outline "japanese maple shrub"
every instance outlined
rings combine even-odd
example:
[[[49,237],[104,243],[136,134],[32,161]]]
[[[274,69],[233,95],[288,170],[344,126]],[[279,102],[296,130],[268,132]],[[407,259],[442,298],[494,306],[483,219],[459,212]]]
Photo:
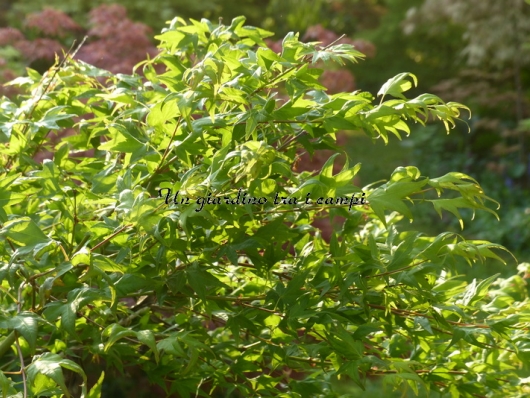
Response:
[[[320,149],[335,149],[335,134],[340,130],[361,130],[376,140],[410,133],[406,121],[441,120],[449,130],[465,107],[426,93],[410,100],[403,95],[417,80],[406,72],[387,81],[375,98],[367,92],[326,93],[314,63],[356,61],[363,56],[349,44],[300,43],[297,34],[288,33],[278,54],[262,42],[271,33],[245,25],[241,16],[228,25],[176,19],[158,37],[161,53],[137,66],[143,74],[114,74],[70,58],[41,76],[33,71],[13,82],[27,91],[20,99],[2,98],[0,120],[0,331],[0,386],[3,396],[99,396],[105,379],[138,367],[170,396],[334,397],[348,380],[364,388],[367,378],[380,377],[397,388],[434,391],[451,396],[514,396],[527,390],[518,370],[529,364],[528,308],[523,280],[517,275],[489,290],[496,277],[469,283],[455,272],[456,263],[500,259],[493,243],[467,240],[458,234],[445,232],[433,237],[402,229],[401,218],[412,219],[411,205],[432,206],[437,213],[447,211],[460,219],[461,208],[494,212],[487,205],[490,200],[474,179],[457,171],[437,178],[424,177],[416,167],[399,167],[386,181],[359,188],[352,183],[360,165],[345,164],[334,174],[334,154],[317,173],[292,171],[300,147],[311,154]],[[322,214],[344,219],[326,243],[312,221]],[[76,133],[50,148],[47,137],[73,127]],[[36,162],[33,157],[43,149],[53,152],[53,159]],[[101,366],[95,379],[87,379],[87,367]]]

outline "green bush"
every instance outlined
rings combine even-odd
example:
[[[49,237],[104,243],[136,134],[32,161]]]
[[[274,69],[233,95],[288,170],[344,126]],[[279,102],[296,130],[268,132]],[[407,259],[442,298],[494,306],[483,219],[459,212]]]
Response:
[[[340,172],[333,171],[336,154],[316,173],[292,171],[300,150],[337,149],[334,134],[340,130],[364,130],[370,137],[388,139],[388,134],[410,133],[405,120],[441,119],[448,130],[465,107],[428,94],[409,100],[402,94],[416,83],[414,75],[403,73],[384,83],[377,100],[367,92],[327,94],[312,63],[355,61],[362,56],[351,45],[303,43],[292,33],[284,37],[281,54],[265,47],[266,30],[245,26],[241,16],[227,26],[175,18],[159,37],[161,53],[141,65],[144,74],[116,75],[70,59],[41,76],[33,71],[16,81],[28,94],[20,101],[1,99],[0,256],[0,328],[6,335],[0,343],[0,385],[4,396],[100,396],[103,381],[118,374],[138,374],[138,368],[170,396],[217,396],[334,397],[351,382],[363,389],[368,379],[380,377],[393,388],[434,391],[453,397],[524,395],[528,392],[523,372],[528,364],[528,305],[524,280],[517,275],[506,281],[492,277],[467,284],[455,271],[455,265],[497,258],[495,243],[465,240],[461,235],[443,232],[433,237],[398,229],[397,222],[412,215],[409,204],[433,206],[437,212],[448,211],[460,219],[459,208],[492,212],[477,181],[456,171],[437,178],[424,177],[416,167],[398,167],[387,182],[357,188],[352,182],[361,165],[344,164]],[[328,243],[313,222],[323,216],[336,221],[336,229]],[[76,132],[51,146],[48,136],[68,129]],[[41,164],[33,159],[45,148],[53,154]],[[95,380],[86,376],[100,363]]]

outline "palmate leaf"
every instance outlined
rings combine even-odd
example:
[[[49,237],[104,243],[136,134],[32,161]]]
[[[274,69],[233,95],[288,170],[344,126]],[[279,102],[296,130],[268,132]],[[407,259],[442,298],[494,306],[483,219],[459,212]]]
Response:
[[[29,346],[31,354],[35,353],[35,351],[38,333],[38,316],[30,312],[22,312],[9,319],[3,320],[0,321],[0,328],[10,330],[14,330],[20,334],[25,339]]]
[[[75,337],[75,325],[77,317],[77,312],[89,303],[98,299],[108,299],[106,292],[98,289],[92,289],[88,287],[83,287],[81,288],[74,289],[68,293],[67,302],[62,305],[61,324],[62,328],[71,335]]]
[[[136,333],[132,330],[128,328],[122,326],[118,324],[112,324],[103,330],[102,335],[109,338],[108,339],[104,349],[107,353],[111,347],[118,341],[126,337],[136,336]]]
[[[479,282],[474,279],[472,283],[468,286],[463,294],[462,303],[467,306],[472,304],[480,300],[488,294],[488,290],[490,285],[497,279],[500,274],[495,274]]]
[[[155,357],[155,361],[158,363],[160,355],[159,352],[158,348],[156,344],[156,340],[154,334],[151,330],[144,330],[136,332],[136,336],[139,341],[144,344],[148,346],[152,351]]]
[[[365,58],[364,54],[356,50],[353,45],[347,44],[336,44],[338,45],[333,45],[322,50],[315,50],[312,54],[312,62],[315,63],[320,60],[326,62],[334,62],[340,65],[344,65],[344,61],[356,62],[360,59]]]
[[[35,126],[45,128],[49,130],[58,130],[63,128],[57,124],[58,121],[71,119],[76,116],[75,114],[61,113],[67,106],[57,106],[48,110],[43,116],[42,120],[35,122]]]
[[[483,206],[484,202],[489,201],[497,204],[497,210],[500,206],[499,203],[485,195],[484,192],[476,180],[466,174],[453,172],[439,178],[429,179],[429,185],[435,188],[439,195],[440,195],[443,189],[448,189],[456,191],[460,193],[462,197],[478,206]],[[499,219],[495,212],[485,207],[479,207],[493,214]]]
[[[397,98],[406,99],[406,98],[403,94],[403,92],[407,91],[413,87],[413,83],[417,87],[417,80],[416,76],[410,73],[402,73],[388,80],[381,88],[376,95],[381,95],[383,99],[386,95],[390,95]],[[412,81],[406,79],[410,77]]]
[[[412,214],[409,208],[405,205],[404,200],[412,194],[417,193],[427,184],[427,180],[417,181],[411,181],[410,179],[407,181],[398,181],[383,185],[372,191],[368,197],[368,201],[371,208],[379,219],[386,225],[385,210],[389,210],[396,211],[412,219]]]
[[[2,174],[4,175],[0,175],[0,221],[4,222],[7,221],[7,214],[5,208],[12,205],[20,202],[26,198],[26,194],[19,192],[14,192],[7,188],[20,176],[16,174],[10,175]]]
[[[16,245],[33,246],[41,243],[45,243],[50,240],[40,229],[36,223],[28,217],[22,217],[7,223],[4,226],[0,232],[0,234],[12,240]]]
[[[457,191],[462,196],[455,198],[429,199],[424,200],[431,202],[438,214],[442,217],[442,210],[449,211],[458,219],[462,229],[464,225],[459,209],[465,208],[473,210],[473,217],[476,210],[484,210],[498,217],[495,211],[485,205],[486,200],[500,205],[496,201],[486,196],[478,183],[470,177],[462,173],[450,173],[439,178],[429,179],[425,178],[421,181],[417,181],[420,177],[420,171],[415,167],[410,166],[399,168],[395,170],[389,182],[377,188],[370,193],[369,200],[372,209],[379,219],[385,223],[385,210],[397,211],[412,220],[412,215],[409,208],[402,201],[414,193],[419,194],[424,192],[423,187],[427,185],[432,186],[437,192],[440,197],[445,190]]]
[[[487,211],[497,216],[497,215],[494,211],[482,204],[478,202],[472,201],[464,197],[459,198],[443,199],[439,199],[429,200],[433,205],[438,214],[442,217],[442,210],[446,210],[452,213],[459,221],[460,225],[463,230],[464,227],[464,223],[461,215],[458,209],[466,208],[471,209],[474,211],[478,209]]]
[[[105,143],[100,146],[101,149],[121,152],[132,153],[142,150],[144,148],[144,144],[135,137],[125,130],[125,128],[119,128],[122,126],[118,126],[114,127],[109,127],[109,132],[112,138],[112,139]]]
[[[0,231],[0,235],[10,240],[15,244],[20,246],[17,250],[17,254],[25,254],[32,253],[35,257],[39,257],[46,252],[55,250],[58,242],[46,236],[35,222],[28,217],[20,217],[18,219],[6,222]]]
[[[53,380],[63,392],[67,398],[71,397],[71,396],[65,382],[62,368],[70,370],[79,374],[83,378],[82,391],[82,397],[86,396],[86,388],[87,376],[81,367],[71,360],[63,358],[59,355],[50,353],[43,353],[45,354],[35,356],[32,362],[27,369],[27,373],[30,384],[33,384],[38,374],[43,375]]]
[[[494,259],[506,265],[506,261],[499,257],[496,253],[492,251],[493,249],[505,251],[511,254],[502,246],[485,241],[474,241],[476,240],[466,241],[462,241],[445,245],[440,251],[442,253],[447,253],[464,258],[470,264],[478,260],[483,263],[488,258]]]

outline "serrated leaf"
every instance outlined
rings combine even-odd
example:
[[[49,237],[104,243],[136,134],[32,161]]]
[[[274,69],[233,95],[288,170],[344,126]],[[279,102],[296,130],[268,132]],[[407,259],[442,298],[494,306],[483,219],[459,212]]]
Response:
[[[97,299],[106,298],[103,293],[103,292],[97,289],[93,289],[86,287],[82,287],[70,291],[67,296],[67,303],[62,305],[61,318],[61,324],[65,331],[74,336],[76,335],[75,330],[75,324],[77,317],[77,312],[87,304]]]
[[[387,184],[375,189],[368,197],[368,201],[370,206],[379,219],[386,225],[385,210],[391,210],[396,211],[412,219],[412,214],[407,206],[403,202],[403,200],[412,194],[420,191],[427,181],[398,181],[389,185]]]
[[[142,330],[144,331],[140,331],[136,332],[136,336],[138,340],[142,343],[146,345],[152,350],[154,355],[155,355],[155,360],[158,364],[159,360],[159,353],[156,342],[155,337],[152,331],[150,330]]]
[[[489,287],[499,276],[501,274],[497,273],[477,283],[476,279],[467,287],[462,300],[462,303],[467,306],[472,305],[487,295]]]
[[[376,95],[382,95],[384,99],[385,95],[391,95],[398,98],[406,99],[402,93],[408,90],[413,87],[412,81],[407,80],[408,77],[412,78],[415,87],[417,84],[417,80],[416,76],[410,73],[402,73],[388,80],[381,88]]]
[[[32,354],[35,352],[38,333],[38,321],[37,317],[34,313],[28,312],[22,312],[7,320],[0,321],[0,328],[6,329],[13,330],[17,331],[27,342],[30,348]]]
[[[70,119],[78,115],[73,114],[59,113],[67,106],[57,106],[48,110],[40,121],[35,122],[35,126],[39,127],[43,127],[50,130],[58,130],[63,128],[57,124],[58,121],[68,119]]]
[[[108,341],[105,345],[104,351],[106,352],[118,341],[123,338],[132,336],[136,336],[136,332],[130,329],[124,327],[118,324],[112,324],[103,329],[102,335],[108,337]]]
[[[109,127],[109,131],[111,139],[99,146],[99,150],[105,150],[121,152],[129,153],[133,153],[141,150],[144,148],[144,144],[134,137],[128,132],[121,128]]]
[[[59,355],[50,353],[44,353],[44,354],[33,357],[33,362],[28,366],[27,371],[28,378],[32,383],[38,374],[41,374],[53,380],[62,390],[66,397],[70,397],[71,396],[66,386],[62,369],[63,367],[79,374],[83,379],[82,392],[82,396],[86,396],[86,385],[87,379],[86,375],[81,367],[73,361],[64,358]]]
[[[0,236],[6,237],[16,244],[22,246],[16,250],[18,253],[23,254],[32,253],[35,249],[38,253],[44,250],[53,248],[47,245],[55,245],[55,242],[46,236],[35,222],[30,217],[21,217],[12,221],[6,222],[0,232]]]

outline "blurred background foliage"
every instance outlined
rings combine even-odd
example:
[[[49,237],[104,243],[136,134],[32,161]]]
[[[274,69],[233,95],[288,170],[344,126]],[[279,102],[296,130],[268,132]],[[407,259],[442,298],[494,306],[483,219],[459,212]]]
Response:
[[[361,89],[375,93],[388,78],[402,72],[411,72],[418,77],[421,91],[437,94],[445,100],[462,102],[470,107],[473,113],[468,123],[460,122],[448,137],[439,125],[413,126],[411,137],[402,141],[393,138],[387,146],[380,140],[374,144],[363,134],[352,134],[341,139],[352,159],[363,164],[358,183],[362,185],[387,178],[399,165],[415,165],[426,175],[436,178],[450,171],[463,171],[478,180],[488,195],[500,203],[500,222],[488,214],[480,214],[471,222],[472,214],[468,214],[464,235],[468,238],[484,239],[503,244],[517,256],[519,263],[530,259],[530,5],[522,0],[342,0],[126,0],[47,0],[45,6],[41,0],[0,0],[0,82],[6,82],[25,73],[27,67],[43,72],[53,64],[56,55],[87,35],[88,39],[77,55],[80,59],[113,72],[130,73],[135,64],[156,52],[156,41],[152,38],[174,17],[231,21],[236,15],[246,15],[248,24],[265,28],[276,33],[269,45],[278,51],[283,36],[290,31],[298,31],[304,40],[329,43],[344,35],[343,41],[355,44],[367,57],[366,61],[325,73],[323,82],[331,92]],[[433,235],[446,230],[461,231],[458,223],[450,217],[440,219],[435,211],[415,215],[416,222],[411,227]],[[469,278],[484,278],[498,271],[506,277],[517,272],[512,260],[505,268],[490,264],[462,271]],[[127,381],[120,380],[120,386],[106,385],[107,389],[118,388],[111,396],[119,396]],[[17,96],[12,86],[0,87],[0,95]],[[311,160],[306,160],[305,168],[312,168]],[[316,158],[315,165],[326,160]],[[374,391],[382,391],[376,382]]]

